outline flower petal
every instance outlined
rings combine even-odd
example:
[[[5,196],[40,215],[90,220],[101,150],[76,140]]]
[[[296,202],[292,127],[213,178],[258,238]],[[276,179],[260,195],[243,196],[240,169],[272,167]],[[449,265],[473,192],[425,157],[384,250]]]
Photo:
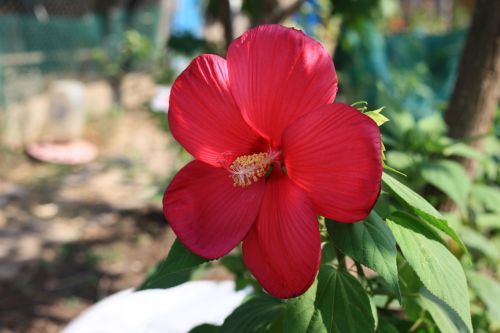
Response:
[[[182,243],[195,254],[210,259],[218,258],[228,253],[245,237],[255,220],[264,194],[265,184],[264,180],[259,181],[245,188],[234,187],[227,171],[221,168],[216,168],[196,160],[191,162],[178,172],[166,190],[163,199],[163,211],[166,219]]]
[[[322,105],[333,102],[337,91],[337,77],[331,57],[321,44],[300,31],[278,25],[263,25],[250,30],[231,43],[228,50],[227,59],[231,89],[245,119],[253,128],[269,141],[274,148],[279,147],[283,130],[296,119],[302,115],[313,110]]]
[[[325,106],[300,118],[285,131],[283,138],[284,161],[289,177],[299,186],[307,192],[312,201],[317,212],[329,218],[342,222],[354,222],[366,218],[378,198],[382,173],[380,132],[374,121],[351,106],[343,104],[334,104]]]
[[[243,242],[243,252],[245,264],[264,288],[271,294],[277,297],[286,298],[297,296],[305,292],[313,282],[317,273],[321,256],[319,228],[316,215],[306,194],[285,176],[281,170],[275,168],[266,185],[266,190],[259,215],[256,222]]]
[[[181,143],[186,150],[198,159],[213,166],[220,166],[220,161],[251,153],[259,137],[244,121],[231,93],[229,86],[226,61],[221,57],[214,55],[201,55],[193,60],[186,70],[177,78],[173,85],[170,96],[170,107],[168,115],[171,132],[177,141]]]

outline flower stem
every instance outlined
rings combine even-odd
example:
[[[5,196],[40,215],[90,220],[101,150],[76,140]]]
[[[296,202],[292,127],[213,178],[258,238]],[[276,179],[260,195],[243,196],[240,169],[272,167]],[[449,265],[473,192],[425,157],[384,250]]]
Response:
[[[339,267],[340,268],[344,270],[346,269],[345,255],[337,248],[335,246],[335,252],[336,254]]]

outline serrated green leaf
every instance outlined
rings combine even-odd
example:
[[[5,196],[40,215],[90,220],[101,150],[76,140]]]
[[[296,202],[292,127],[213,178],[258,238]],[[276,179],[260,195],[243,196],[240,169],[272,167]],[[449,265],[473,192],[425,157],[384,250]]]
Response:
[[[375,326],[367,293],[357,279],[345,271],[338,271],[333,267],[329,265],[323,265],[320,269],[318,277],[318,289],[315,304],[316,308],[320,310],[324,324],[328,333],[357,333],[361,332],[366,333],[374,332]]]
[[[465,212],[467,208],[467,200],[470,189],[470,181],[464,168],[457,162],[449,160],[438,160],[434,161],[429,161],[422,164],[421,169],[422,177],[428,182],[443,192],[460,206]]]
[[[375,211],[372,211],[366,220],[358,223],[350,224],[328,221],[327,227],[331,238],[338,249],[355,260],[377,272],[388,284],[400,300],[401,296],[398,281],[398,276],[396,260],[397,251],[396,246],[396,242],[391,231]]]
[[[470,332],[472,332],[472,327],[470,313],[469,299],[467,285],[464,272],[459,262],[445,246],[436,240],[429,237],[426,232],[420,225],[409,219],[403,214],[393,215],[387,219],[388,224],[391,229],[404,256],[410,265],[414,270],[426,288],[434,295],[443,301],[455,310]]]
[[[488,311],[488,316],[491,321],[500,324],[500,283],[497,281],[486,275],[473,272],[468,272],[468,279],[472,287],[486,306]]]
[[[467,250],[463,242],[456,232],[448,224],[445,218],[429,203],[425,199],[402,183],[386,173],[383,173],[382,181],[386,185],[390,192],[394,194],[397,200],[414,212],[416,214],[435,227],[449,236],[458,243],[462,250],[467,253]]]
[[[299,333],[327,333],[327,332],[322,320],[321,314],[318,309],[315,308],[315,303],[317,288],[317,282],[315,282],[306,293],[299,297],[290,300],[286,306],[284,320],[284,332]]]
[[[366,115],[376,122],[376,123],[379,127],[385,123],[389,121],[389,119],[383,115],[382,114],[381,112],[383,111],[384,107],[382,107],[376,110],[370,111],[363,113]]]
[[[440,331],[444,333],[467,333],[468,329],[455,311],[451,307],[428,291],[426,288],[422,288],[420,292],[421,296],[419,299],[419,304],[430,314]]]
[[[307,332],[308,333],[327,333],[327,331],[323,322],[321,313],[317,308],[313,313]],[[289,331],[284,331],[287,332]]]
[[[485,208],[493,212],[500,213],[500,189],[496,187],[478,184],[474,184],[471,189],[472,195],[483,204]]]
[[[225,320],[221,328],[221,332],[228,333],[260,333],[265,332],[273,323],[276,319],[280,317],[285,309],[285,303],[280,299],[274,298],[268,295],[262,294],[263,295],[254,296],[250,298],[233,311]]]
[[[178,239],[176,239],[167,256],[162,262],[160,262],[152,274],[148,277],[138,289],[138,291],[147,289],[170,288],[190,280],[190,276],[197,267],[208,260],[191,253]]]

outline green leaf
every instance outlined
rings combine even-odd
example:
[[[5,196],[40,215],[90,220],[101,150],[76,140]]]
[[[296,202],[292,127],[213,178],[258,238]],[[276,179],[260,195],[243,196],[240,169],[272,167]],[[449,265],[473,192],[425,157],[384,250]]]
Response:
[[[303,333],[325,333],[327,332],[322,320],[321,313],[318,309],[315,308],[315,301],[317,289],[317,282],[315,282],[306,293],[299,297],[290,300],[286,306],[284,324],[284,332]]]
[[[390,165],[395,168],[401,170],[405,170],[411,167],[415,162],[415,158],[412,154],[395,150],[391,150],[386,153],[387,160]]]
[[[478,184],[474,184],[471,189],[472,195],[483,204],[485,208],[493,212],[500,213],[500,189],[496,187]]]
[[[484,236],[480,233],[470,228],[462,226],[460,230],[462,237],[467,246],[481,252],[485,255],[493,259],[500,259],[500,254],[494,245]]]
[[[160,262],[154,271],[143,283],[137,290],[142,290],[160,288],[170,288],[185,282],[189,280],[194,270],[201,264],[208,260],[191,253],[177,238],[169,251],[167,258]]]
[[[475,220],[477,225],[482,228],[485,229],[500,229],[500,214],[496,213],[497,214],[479,214],[477,215]]]
[[[333,267],[329,265],[323,265],[320,269],[318,277],[318,287],[315,305],[321,312],[324,324],[328,333],[357,333],[361,332],[366,333],[374,332],[375,326],[369,299],[367,293],[357,279],[345,271],[338,271]]]
[[[446,125],[441,115],[437,113],[432,114],[432,115],[419,119],[416,126],[419,132],[423,133],[427,137],[436,137],[442,135],[446,130]]]
[[[219,263],[224,266],[233,274],[235,278],[236,290],[240,290],[250,285],[253,285],[260,289],[260,285],[256,281],[251,275],[244,263],[241,251],[229,254],[223,257],[218,260]]]
[[[422,164],[421,169],[422,177],[428,182],[443,192],[460,206],[465,212],[467,209],[467,200],[470,189],[470,182],[467,174],[464,168],[459,163],[449,160],[438,160],[436,161],[429,161]]]
[[[396,214],[387,219],[388,224],[392,231],[399,245],[404,256],[410,265],[414,270],[424,285],[430,292],[443,301],[456,311],[471,333],[472,327],[470,313],[469,299],[467,285],[464,272],[459,262],[447,248],[437,240],[431,238],[426,230],[420,225],[406,215],[402,214]]]
[[[276,319],[280,317],[285,309],[285,304],[282,300],[263,294],[262,295],[254,296],[250,298],[233,311],[225,320],[221,328],[221,332],[228,333],[258,333],[265,332],[273,323]]]
[[[381,112],[383,111],[384,107],[382,107],[376,110],[370,111],[363,113],[366,115],[376,122],[376,123],[379,127],[385,123],[389,121],[389,119],[383,115],[382,114]]]
[[[456,156],[474,159],[480,160],[484,158],[484,154],[469,146],[463,143],[456,143],[447,147],[443,150],[443,154],[446,156]]]
[[[367,110],[368,106],[368,102],[366,101],[357,101],[350,105],[353,107],[357,108],[359,111],[364,112]]]
[[[399,333],[398,329],[392,324],[386,320],[380,320],[380,322],[377,328],[376,333]]]
[[[446,333],[467,333],[468,329],[455,311],[451,307],[428,291],[426,288],[422,288],[420,292],[421,296],[419,299],[419,303],[423,309],[427,310],[431,316],[441,332]]]
[[[416,214],[424,219],[429,223],[449,236],[458,243],[462,250],[466,253],[468,253],[466,248],[463,242],[456,232],[448,224],[446,220],[434,207],[418,194],[391,176],[386,173],[384,173],[382,178],[383,182],[387,187],[395,196],[400,202],[411,210]]]
[[[190,330],[189,333],[220,333],[221,331],[220,332],[221,327],[219,326],[208,324],[204,324],[197,326]]]
[[[488,316],[491,321],[500,324],[500,283],[488,276],[481,274],[473,272],[469,272],[468,275],[469,279],[468,279],[472,287],[486,306],[488,310]]]
[[[327,226],[330,236],[338,249],[355,260],[377,272],[388,284],[400,300],[401,296],[398,281],[398,276],[396,260],[397,253],[396,242],[391,231],[375,211],[372,211],[366,220],[361,222],[352,224],[340,223],[331,221],[327,222]]]

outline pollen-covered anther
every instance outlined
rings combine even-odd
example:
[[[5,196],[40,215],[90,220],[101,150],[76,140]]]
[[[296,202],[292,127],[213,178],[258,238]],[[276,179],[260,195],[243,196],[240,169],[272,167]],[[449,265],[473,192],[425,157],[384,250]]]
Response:
[[[272,162],[272,159],[268,153],[258,153],[250,155],[244,155],[237,158],[232,163],[229,167],[233,181],[234,186],[246,187],[257,181],[266,174],[267,170]]]

